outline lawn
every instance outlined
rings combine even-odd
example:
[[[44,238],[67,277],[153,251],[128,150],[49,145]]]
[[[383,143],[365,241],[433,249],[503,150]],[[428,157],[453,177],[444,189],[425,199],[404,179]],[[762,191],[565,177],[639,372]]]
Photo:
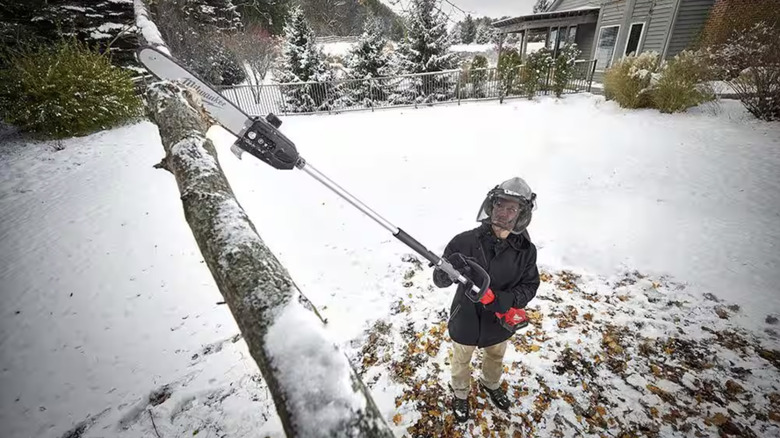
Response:
[[[507,416],[474,391],[475,421],[453,426],[447,402],[449,340],[443,327],[453,290],[434,289],[428,268],[382,228],[300,171],[276,171],[249,156],[240,161],[228,151],[234,138],[217,126],[209,132],[234,191],[261,235],[328,321],[326,329],[354,362],[396,435],[498,436],[618,436],[622,433],[654,436],[780,435],[780,295],[776,286],[780,280],[780,125],[752,120],[735,100],[693,109],[686,114],[665,115],[652,110],[626,111],[598,96],[574,95],[559,99],[516,100],[332,115],[286,117],[282,128],[308,162],[439,254],[452,236],[474,226],[481,200],[495,184],[521,175],[538,195],[539,205],[530,228],[544,280],[529,309],[534,324],[514,338],[506,358],[506,386],[515,405]],[[155,125],[144,122],[65,142],[60,152],[51,143],[8,141],[0,156],[0,234],[3,244],[0,278],[5,301],[1,314],[0,420],[8,437],[61,437],[81,424],[82,437],[188,436],[282,436],[271,398],[206,267],[184,219],[175,182],[169,173],[152,168],[164,154]]]

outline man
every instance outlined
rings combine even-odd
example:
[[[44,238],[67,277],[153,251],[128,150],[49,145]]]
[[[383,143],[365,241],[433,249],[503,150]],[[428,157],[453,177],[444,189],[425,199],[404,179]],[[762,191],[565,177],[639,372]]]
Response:
[[[481,282],[467,264],[467,259],[481,266],[490,276],[490,288],[480,302],[474,303],[463,293],[471,286],[459,284],[451,305],[448,330],[453,343],[453,353],[450,385],[454,394],[452,401],[454,416],[458,421],[463,422],[469,419],[470,362],[475,348],[483,348],[484,354],[479,383],[499,409],[509,410],[510,402],[500,385],[500,380],[503,370],[503,359],[509,339],[514,333],[503,327],[495,313],[504,314],[512,308],[522,309],[535,297],[540,281],[536,261],[536,246],[532,243],[527,230],[535,205],[536,196],[523,179],[515,177],[502,183],[489,192],[476,219],[483,225],[455,236],[444,249],[444,257],[465,276],[477,284]],[[432,278],[437,287],[443,288],[451,286],[453,281],[445,272],[435,268]]]

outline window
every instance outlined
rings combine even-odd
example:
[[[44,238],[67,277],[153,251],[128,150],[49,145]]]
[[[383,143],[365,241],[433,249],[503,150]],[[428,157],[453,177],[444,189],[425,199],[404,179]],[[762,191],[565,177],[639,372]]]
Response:
[[[610,66],[611,64],[617,38],[619,31],[619,25],[603,27],[600,30],[595,56],[597,63],[597,70],[604,70]]]
[[[644,23],[633,23],[630,28],[629,34],[626,45],[624,53],[625,57],[633,53],[637,55],[642,36],[644,27]]]
[[[570,44],[575,43],[576,38],[577,26],[572,26],[568,28],[568,34],[566,40],[567,43]]]
[[[556,43],[558,39],[558,28],[551,28],[550,30],[549,37],[547,43],[547,48],[553,51],[557,50],[556,49]]]

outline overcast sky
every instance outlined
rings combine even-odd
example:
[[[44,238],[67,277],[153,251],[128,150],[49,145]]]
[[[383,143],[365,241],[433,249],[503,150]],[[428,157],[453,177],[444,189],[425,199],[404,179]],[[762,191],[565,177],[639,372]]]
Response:
[[[454,4],[466,11],[478,16],[500,17],[505,15],[510,16],[516,16],[531,13],[535,0],[449,0]],[[452,18],[458,21],[462,18],[462,13],[455,9],[452,14]],[[444,0],[442,7],[444,11],[449,13],[450,5]]]
[[[448,1],[465,11],[475,16],[487,16],[495,18],[503,16],[518,16],[532,13],[532,8],[537,0],[441,0],[443,11],[451,16],[452,21],[460,21],[465,17],[464,13],[451,5]],[[381,0],[386,4],[398,12],[402,5],[407,4],[409,0]]]

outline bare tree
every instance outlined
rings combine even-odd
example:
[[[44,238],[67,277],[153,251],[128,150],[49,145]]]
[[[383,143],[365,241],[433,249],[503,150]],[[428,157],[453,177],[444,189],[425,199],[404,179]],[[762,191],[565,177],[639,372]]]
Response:
[[[257,100],[266,75],[279,53],[280,47],[280,40],[272,35],[261,26],[257,24],[250,24],[240,31],[221,36],[222,43],[243,65],[247,72],[248,77],[252,78],[252,89]]]

